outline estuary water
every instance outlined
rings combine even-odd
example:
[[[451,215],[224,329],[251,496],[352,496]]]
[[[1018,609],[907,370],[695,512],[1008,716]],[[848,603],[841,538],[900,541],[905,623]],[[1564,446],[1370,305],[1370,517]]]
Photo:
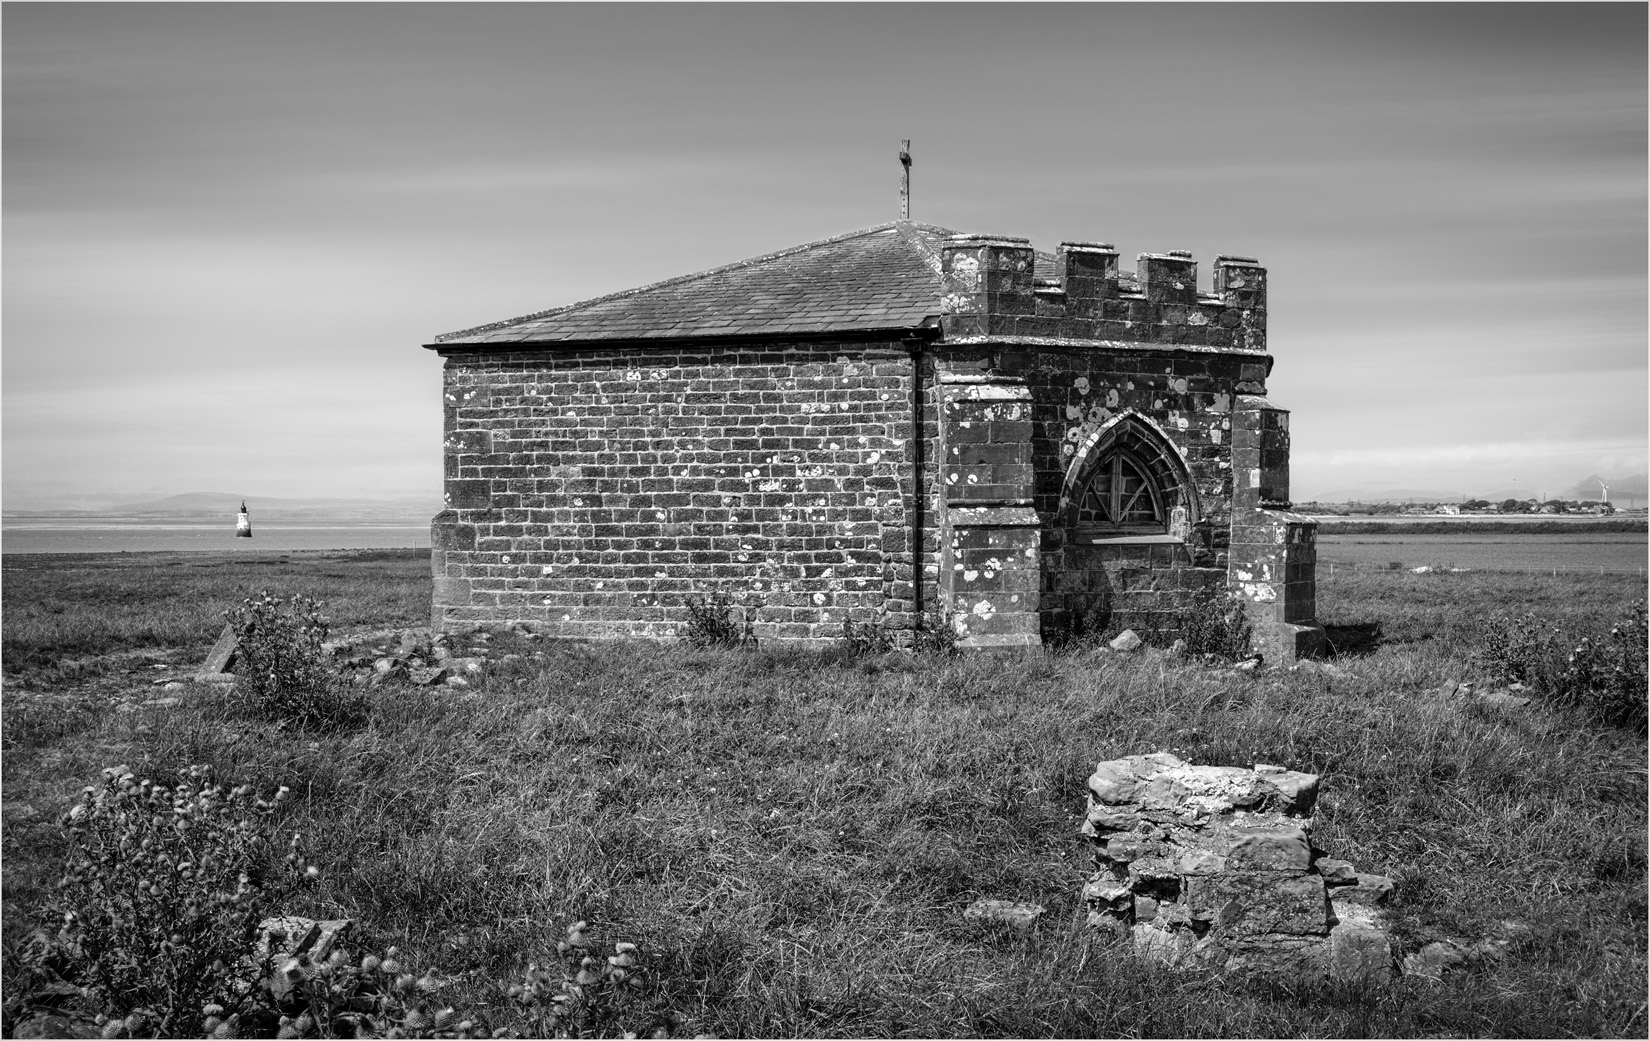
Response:
[[[266,521],[253,523],[253,538],[235,538],[233,517],[229,523],[145,518],[28,517],[0,519],[0,553],[61,553],[143,551],[199,551],[260,553],[273,551],[387,548],[426,548],[430,546],[429,523],[359,524]]]

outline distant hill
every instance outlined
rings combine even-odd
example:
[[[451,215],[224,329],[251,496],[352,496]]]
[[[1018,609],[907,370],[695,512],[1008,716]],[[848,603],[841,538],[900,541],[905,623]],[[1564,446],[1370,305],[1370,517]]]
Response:
[[[1296,496],[1297,500],[1327,503],[1459,503],[1463,496],[1497,502],[1510,498],[1522,501],[1537,498],[1568,500],[1598,500],[1600,496],[1599,477],[1595,473],[1567,488],[1560,487],[1556,481],[1551,485],[1520,488],[1459,488],[1450,490],[1389,486],[1371,486],[1330,489],[1311,496]],[[1611,502],[1621,505],[1631,498],[1642,503],[1650,496],[1647,475],[1639,474],[1608,478]]]
[[[93,510],[73,511],[84,516],[119,516],[185,518],[233,518],[244,501],[255,524],[259,520],[372,521],[427,521],[442,508],[439,500],[432,497],[362,498],[282,498],[215,492],[191,492],[145,501],[118,503]],[[44,514],[59,515],[61,511],[6,511],[9,515],[24,516]]]
[[[1360,489],[1331,489],[1308,498],[1297,496],[1300,501],[1312,501],[1326,503],[1345,503],[1350,502],[1381,503],[1436,502],[1444,503],[1461,502],[1462,490],[1419,489],[1398,487],[1367,487]]]

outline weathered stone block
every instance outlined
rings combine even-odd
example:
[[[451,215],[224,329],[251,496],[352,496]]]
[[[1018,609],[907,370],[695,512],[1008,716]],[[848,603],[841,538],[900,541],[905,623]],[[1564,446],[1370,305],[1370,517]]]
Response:
[[[1356,871],[1352,864],[1345,861],[1326,857],[1322,857],[1315,861],[1313,866],[1319,875],[1324,878],[1326,883],[1332,886],[1343,883],[1350,883],[1356,881]]]
[[[1267,872],[1235,874],[1229,872],[1188,880],[1187,905],[1194,919],[1209,921],[1227,935],[1274,933],[1297,935],[1322,935],[1328,933],[1327,904],[1322,879],[1312,875],[1291,875]]]
[[[217,675],[230,672],[237,654],[238,640],[232,625],[226,624],[216,642],[209,652],[204,663],[198,673],[202,675]]]
[[[1196,263],[1188,258],[1167,254],[1140,254],[1137,259],[1137,271],[1142,289],[1149,300],[1158,303],[1173,303],[1190,304],[1195,302],[1197,277]]]
[[[1234,826],[1231,833],[1233,844],[1225,856],[1228,872],[1306,872],[1310,866],[1311,859],[1310,844],[1305,830],[1295,825],[1280,822],[1251,829],[1241,824]]]
[[[1029,930],[1047,914],[1047,909],[1040,905],[996,899],[982,899],[971,904],[964,912],[964,918],[971,921],[1000,923],[1021,930]]]
[[[1379,906],[1386,903],[1394,889],[1394,882],[1385,876],[1371,874],[1355,873],[1349,885],[1338,877],[1329,892],[1331,900],[1337,905]]]
[[[1394,974],[1394,951],[1390,934],[1383,929],[1372,925],[1344,923],[1333,926],[1329,934],[1328,969],[1331,976],[1344,980],[1380,983],[1389,981]]]
[[[483,510],[493,507],[492,490],[492,481],[484,479],[455,479],[446,482],[445,502],[450,508],[458,510]]]

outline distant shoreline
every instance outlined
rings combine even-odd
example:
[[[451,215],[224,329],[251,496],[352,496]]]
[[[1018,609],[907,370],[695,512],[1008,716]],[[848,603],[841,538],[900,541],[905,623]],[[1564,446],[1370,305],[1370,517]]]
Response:
[[[382,520],[297,517],[253,519],[251,538],[236,538],[233,518],[123,517],[81,518],[50,517],[0,518],[0,551],[8,557],[33,554],[175,552],[253,555],[310,550],[429,549],[430,527],[428,518]]]
[[[1650,530],[1650,519],[1643,517],[1611,517],[1509,516],[1500,518],[1492,516],[1435,516],[1352,518],[1336,515],[1317,515],[1319,535],[1342,534],[1575,534],[1644,533]]]
[[[21,528],[57,527],[62,528],[94,528],[138,525],[201,528],[223,527],[232,532],[235,528],[235,517],[185,517],[158,515],[120,516],[103,515],[83,516],[6,514],[0,517],[0,525]],[[333,517],[289,516],[254,518],[252,522],[255,528],[260,525],[271,527],[372,527],[429,526],[430,517],[339,518]]]
[[[226,526],[232,531],[235,526],[235,516],[195,517],[163,515],[89,515],[85,516],[52,514],[30,515],[6,514],[0,517],[0,524],[35,525],[54,523],[64,527],[81,527],[126,524],[165,524],[196,527]],[[254,524],[289,526],[296,525],[323,526],[371,526],[428,524],[431,518],[411,516],[342,518],[325,516],[266,516],[252,519]]]

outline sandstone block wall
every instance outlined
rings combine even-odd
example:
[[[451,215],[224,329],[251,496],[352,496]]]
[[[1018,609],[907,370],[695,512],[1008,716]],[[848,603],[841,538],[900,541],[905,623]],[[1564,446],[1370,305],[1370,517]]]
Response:
[[[719,590],[762,602],[753,617],[758,638],[806,640],[838,636],[844,616],[908,626],[913,603],[908,465],[912,445],[909,355],[896,343],[845,343],[806,346],[453,354],[445,367],[445,509],[434,521],[435,627],[517,620],[559,637],[672,636],[684,621],[683,596]],[[927,552],[933,560],[938,540],[929,524]]]
[[[433,525],[436,627],[517,620],[565,638],[670,637],[684,623],[683,597],[723,590],[752,604],[759,639],[833,640],[845,615],[908,630],[916,607],[951,614],[971,641],[982,645],[1037,644],[1044,630],[1101,607],[1140,628],[1163,628],[1197,591],[1215,582],[1230,523],[1232,406],[1239,384],[1263,390],[1264,362],[1174,352],[1042,350],[991,352],[932,345],[921,354],[924,456],[922,590],[916,589],[910,550],[917,514],[911,495],[911,358],[904,344],[848,342],[813,346],[453,354],[446,363],[444,460],[447,507]],[[1193,545],[1075,545],[1061,527],[1061,497],[1066,474],[1108,420],[1135,413],[1162,427],[1195,484],[1201,511]]]

